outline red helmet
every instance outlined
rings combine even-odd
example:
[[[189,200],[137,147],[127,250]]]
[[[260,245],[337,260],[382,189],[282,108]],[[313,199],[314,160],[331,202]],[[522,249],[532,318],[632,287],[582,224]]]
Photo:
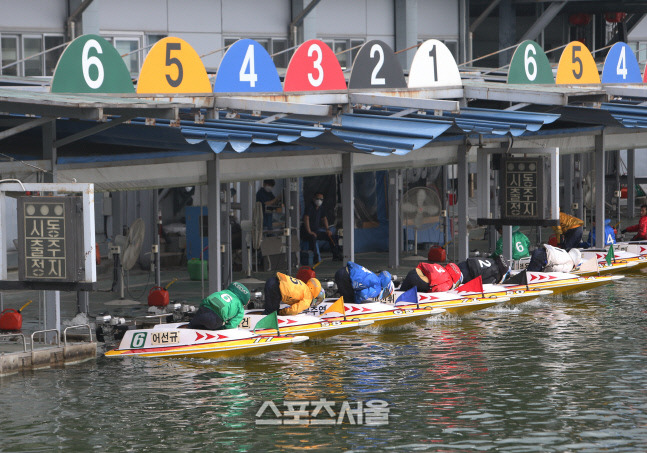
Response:
[[[459,268],[456,264],[452,263],[449,263],[449,264],[445,266],[445,271],[448,272],[448,273],[452,280],[454,284],[459,283],[462,281],[462,274]]]

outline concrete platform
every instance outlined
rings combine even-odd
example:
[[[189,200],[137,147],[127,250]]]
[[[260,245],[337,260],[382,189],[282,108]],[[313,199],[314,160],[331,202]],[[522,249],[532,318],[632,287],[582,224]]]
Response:
[[[85,361],[95,359],[97,355],[97,342],[73,343],[59,346],[37,345],[32,351],[30,345],[26,345],[27,352],[21,342],[13,343],[0,343],[0,376],[18,373],[31,370],[76,364]]]

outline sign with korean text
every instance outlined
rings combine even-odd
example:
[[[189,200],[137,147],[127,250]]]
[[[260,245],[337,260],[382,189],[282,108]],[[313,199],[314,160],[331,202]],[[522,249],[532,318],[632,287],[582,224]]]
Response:
[[[80,261],[79,256],[80,238],[83,231],[77,226],[79,197],[19,197],[18,201],[19,257],[19,280],[42,281],[77,282],[81,280],[83,275],[78,270]]]
[[[503,157],[501,164],[502,186],[501,212],[503,220],[510,220],[512,225],[521,220],[539,219],[543,217],[543,165],[542,158],[538,157],[529,158]]]

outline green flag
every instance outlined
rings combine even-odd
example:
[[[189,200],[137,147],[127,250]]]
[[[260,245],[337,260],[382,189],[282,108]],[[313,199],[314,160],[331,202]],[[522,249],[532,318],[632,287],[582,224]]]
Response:
[[[260,319],[256,324],[253,330],[254,332],[258,329],[276,329],[277,333],[280,334],[279,329],[277,312],[274,312]]]
[[[613,244],[611,244],[607,254],[605,258],[607,265],[611,265],[615,257],[614,256],[614,251]]]

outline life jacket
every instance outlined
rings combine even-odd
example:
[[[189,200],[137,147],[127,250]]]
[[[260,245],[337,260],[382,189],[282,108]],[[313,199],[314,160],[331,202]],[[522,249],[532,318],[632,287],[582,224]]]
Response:
[[[468,258],[466,262],[470,275],[470,280],[475,278],[481,276],[483,284],[492,283],[498,283],[503,276],[495,259],[489,258]],[[463,282],[469,281],[464,278]]]
[[[307,284],[300,280],[282,273],[277,272],[276,275],[279,281],[279,286],[283,302],[291,306],[278,311],[280,315],[292,315],[297,314],[309,308],[313,298],[310,289]]]
[[[355,302],[360,303],[369,299],[375,298],[379,296],[382,290],[382,285],[378,276],[362,266],[353,262],[349,261],[347,266],[355,295]]]
[[[573,259],[566,250],[546,244],[544,244],[544,248],[546,249],[547,263],[544,269],[545,272],[562,272],[569,273],[574,267]]]
[[[427,279],[429,286],[429,292],[441,292],[451,290],[453,286],[453,281],[442,265],[434,263],[427,263],[421,262],[417,267]]]

